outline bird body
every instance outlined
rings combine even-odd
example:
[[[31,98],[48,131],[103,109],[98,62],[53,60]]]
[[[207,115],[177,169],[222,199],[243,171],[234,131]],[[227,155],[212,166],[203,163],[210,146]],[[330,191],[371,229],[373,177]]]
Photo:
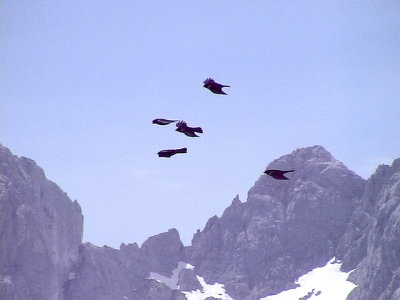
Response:
[[[172,120],[160,118],[156,119],[155,119],[151,122],[154,124],[163,125],[167,125],[174,122],[176,122],[179,120]]]
[[[201,127],[191,127],[187,126],[186,122],[182,121],[180,121],[176,124],[177,128],[176,131],[180,132],[190,137],[200,137],[195,133],[203,133],[203,131]]]
[[[180,153],[187,153],[187,148],[181,148],[179,149],[168,149],[159,151],[158,154],[159,157],[164,157],[169,158],[174,155]]]
[[[294,170],[289,170],[285,171],[283,170],[269,169],[265,171],[264,172],[264,173],[274,178],[274,179],[281,180],[290,180],[284,174],[292,172],[294,172]]]
[[[211,78],[207,78],[203,83],[205,84],[202,86],[210,90],[212,93],[217,94],[228,95],[221,89],[224,87],[231,87],[228,85],[224,85],[216,82]]]

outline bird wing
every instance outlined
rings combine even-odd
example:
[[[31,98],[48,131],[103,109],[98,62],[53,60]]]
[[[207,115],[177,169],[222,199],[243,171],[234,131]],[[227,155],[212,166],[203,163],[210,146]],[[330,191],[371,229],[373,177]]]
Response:
[[[167,125],[173,122],[177,122],[177,120],[173,120],[158,118],[159,119],[155,119],[151,122],[154,124],[165,125]]]
[[[296,171],[294,170],[290,170],[286,171],[281,171],[284,173],[288,173]]]
[[[203,131],[201,127],[194,127],[191,129],[195,132],[199,133],[203,133]]]
[[[158,152],[158,156],[161,157],[170,157],[174,154],[172,153],[168,150],[162,150]]]
[[[200,137],[193,132],[193,131],[188,130],[183,132],[186,136],[191,137]]]

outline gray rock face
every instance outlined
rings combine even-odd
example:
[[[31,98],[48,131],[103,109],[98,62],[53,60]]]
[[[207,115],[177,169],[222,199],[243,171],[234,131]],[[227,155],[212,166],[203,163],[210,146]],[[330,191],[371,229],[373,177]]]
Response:
[[[148,238],[143,244],[141,248],[144,252],[145,257],[149,263],[149,270],[167,276],[172,276],[172,270],[178,265],[179,261],[183,260],[184,252],[184,248],[182,243],[180,239],[178,231],[175,229],[171,229],[167,232]]]
[[[197,290],[201,290],[203,289],[200,283],[197,278],[195,273],[194,270],[188,269],[184,269],[180,272],[179,276],[179,280],[178,282],[181,291],[189,291],[189,292]]]
[[[181,292],[172,290],[165,285],[154,280],[148,280],[150,263],[145,251],[136,244],[125,245],[121,245],[120,250],[115,249],[105,246],[101,248],[88,243],[81,245],[80,252],[80,260],[78,265],[69,273],[69,280],[66,286],[66,299],[83,300],[134,299],[152,299],[156,300],[161,299],[169,299],[173,300],[186,299]],[[162,234],[164,238],[167,233]],[[158,238],[153,236],[153,240]]]
[[[184,250],[176,229],[172,229],[167,232],[150,238],[139,248],[137,244],[121,245],[120,250],[105,247],[101,248],[87,243],[82,245],[83,218],[79,204],[71,201],[65,193],[55,184],[47,180],[42,170],[31,159],[15,157],[6,147],[0,146],[1,175],[0,180],[0,229],[1,245],[0,294],[2,299],[9,300],[38,299],[43,300],[96,299],[186,299],[182,293],[154,280],[147,280],[151,271],[169,275],[179,262]]]
[[[78,259],[78,249],[82,239],[82,225],[83,219],[79,203],[71,201],[65,193],[55,184],[47,180],[42,170],[31,159],[14,157],[8,149],[0,145],[1,176],[0,181],[0,207],[1,269],[0,292],[2,299],[63,299],[63,286],[67,280],[69,271]]]
[[[216,282],[224,284],[227,292],[235,299],[256,299],[294,287],[295,279],[316,267],[321,266],[334,256],[343,260],[343,271],[356,270],[349,276],[358,286],[348,297],[353,300],[393,300],[400,299],[400,159],[395,160],[392,166],[380,166],[367,182],[349,170],[321,146],[299,149],[272,162],[268,168],[297,170],[289,175],[290,181],[277,181],[266,175],[261,175],[249,192],[247,201],[242,203],[237,196],[221,217],[215,216],[209,219],[204,229],[194,235],[191,246],[183,247],[176,229],[148,238],[140,248],[136,243],[123,245],[119,249],[95,246],[89,243],[81,244],[83,219],[78,202],[73,202],[53,183],[47,180],[42,170],[31,159],[14,157],[7,148],[0,146],[1,175],[0,180],[0,249],[1,253],[0,290],[1,299],[85,300],[98,299],[140,300],[145,299],[177,300],[186,299],[183,293],[203,289],[196,275],[202,276],[209,285]],[[149,278],[157,272],[156,278],[168,278],[168,285]],[[195,268],[186,269],[181,261],[190,262]]]
[[[207,282],[215,282],[224,283],[228,293],[238,299],[254,299],[275,293],[292,286],[295,278],[315,267],[323,265],[335,254],[335,250],[362,193],[364,185],[364,180],[349,170],[320,146],[316,146],[297,150],[272,162],[267,168],[286,169],[295,169],[289,181],[277,181],[263,174],[249,193],[247,202],[242,203],[236,198],[230,207],[226,209],[221,218],[214,217],[209,220],[203,231],[195,233],[189,253],[190,261]]]
[[[97,247],[88,243],[82,245],[80,249],[80,260],[76,267],[70,272],[70,279],[67,285],[66,294],[67,299],[81,300],[136,299],[184,299],[185,297],[181,292],[172,290],[165,285],[154,280],[148,280],[151,271],[168,276],[172,275],[172,270],[176,268],[183,252],[183,247],[176,229],[171,229],[167,232],[148,238],[139,249],[136,243],[127,245],[122,244],[119,250],[108,247]]]
[[[364,194],[357,209],[353,214],[338,248],[339,255],[343,255],[343,269],[348,270],[355,269],[350,278],[359,286],[350,294],[349,299],[400,299],[400,159],[396,159],[391,166],[380,166],[375,173],[367,182]]]

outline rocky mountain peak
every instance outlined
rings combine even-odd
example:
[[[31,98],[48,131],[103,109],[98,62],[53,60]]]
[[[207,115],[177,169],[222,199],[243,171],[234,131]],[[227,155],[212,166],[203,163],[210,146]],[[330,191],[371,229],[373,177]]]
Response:
[[[241,203],[235,199],[220,218],[214,217],[209,220],[203,231],[198,232],[194,237],[190,251],[190,261],[207,281],[225,283],[228,292],[235,298],[243,299],[270,294],[287,287],[287,282],[293,282],[298,275],[317,265],[322,265],[331,258],[362,193],[365,181],[348,169],[320,145],[299,149],[270,163],[267,168],[294,170],[288,181],[280,181],[263,174],[249,191],[247,202]]]
[[[296,170],[288,175],[290,180],[280,181],[262,173],[249,191],[247,201],[241,202],[237,195],[220,217],[214,216],[208,220],[203,230],[199,230],[194,234],[191,246],[183,247],[176,229],[150,237],[139,247],[138,243],[121,244],[120,249],[96,246],[89,243],[82,244],[82,215],[78,201],[72,202],[57,185],[46,179],[44,172],[31,159],[14,156],[7,148],[0,146],[0,214],[1,259],[0,294],[6,299],[94,299],[98,300],[119,299],[161,299],[182,300],[190,294],[209,299],[227,298],[248,300],[261,298],[295,286],[295,280],[312,269],[325,265],[334,256],[343,262],[342,269],[348,271],[355,269],[350,276],[357,285],[348,299],[384,300],[400,299],[400,159],[395,160],[391,166],[383,165],[366,181],[347,168],[321,146],[300,148],[269,163],[267,168]],[[209,294],[210,289],[219,292]]]
[[[321,146],[311,146],[313,147],[301,148],[296,150],[275,160],[268,164],[267,169],[272,169],[295,170],[294,172],[289,174],[290,180],[280,182],[262,174],[255,184],[249,191],[249,197],[248,202],[259,198],[260,195],[268,194],[282,200],[288,199],[289,195],[297,192],[301,190],[311,189],[310,194],[313,186],[318,186],[332,190],[345,190],[351,194],[354,190],[354,194],[350,198],[357,197],[365,182],[362,178],[349,169],[342,163],[336,159],[326,150]],[[285,205],[289,204],[284,202]]]
[[[379,299],[400,299],[400,293],[399,279],[400,269],[400,159],[396,159],[391,166],[385,165],[379,166],[374,174],[368,179],[359,205],[351,216],[344,234],[341,239],[337,252],[339,257],[343,259],[343,270],[355,270],[351,275],[352,280],[359,286],[350,294],[349,299],[364,299],[368,300]]]
[[[141,249],[145,254],[150,264],[150,271],[158,273],[164,275],[169,276],[173,273],[170,272],[177,266],[178,262],[182,259],[184,251],[183,245],[180,239],[178,231],[174,228],[163,233],[153,236],[149,238],[142,244]]]
[[[292,153],[283,156],[271,162],[268,166],[268,168],[274,169],[283,169],[292,168],[296,166],[301,166],[311,164],[328,164],[326,163],[342,165],[342,163],[333,157],[324,147],[317,145],[309,147],[295,149]]]
[[[231,205],[233,206],[237,206],[241,204],[241,202],[239,198],[239,195],[236,195],[234,199],[232,201]]]
[[[0,198],[1,216],[0,220],[1,256],[1,276],[8,278],[7,284],[0,284],[0,294],[6,299],[24,299],[28,296],[32,299],[63,299],[63,286],[68,277],[69,271],[78,259],[78,250],[82,240],[83,218],[79,204],[71,201],[65,193],[54,183],[46,179],[43,170],[37,166],[33,160],[12,155],[7,148],[0,146],[1,175],[0,180]]]

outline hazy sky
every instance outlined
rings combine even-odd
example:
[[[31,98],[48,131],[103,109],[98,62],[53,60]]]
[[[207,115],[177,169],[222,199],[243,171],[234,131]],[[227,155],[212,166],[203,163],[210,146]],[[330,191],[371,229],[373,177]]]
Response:
[[[178,229],[185,244],[189,243],[193,233],[215,214],[220,215],[238,193],[244,202],[249,189],[271,161],[298,148],[320,144],[351,169],[365,178],[371,175],[379,163],[390,164],[400,153],[400,1],[168,1],[2,0],[1,10],[1,143],[17,155],[32,158],[43,168],[47,176],[81,204],[85,220],[84,240],[100,246],[106,244],[116,247],[122,242],[143,242],[145,238],[173,227]],[[189,138],[174,131],[174,125],[165,127],[153,125],[151,121],[157,117],[183,119],[190,125],[203,127],[204,133],[198,138]],[[207,77],[232,86],[226,89],[228,96],[215,95],[201,86]],[[156,157],[160,149],[188,147],[188,153],[167,159]]]

